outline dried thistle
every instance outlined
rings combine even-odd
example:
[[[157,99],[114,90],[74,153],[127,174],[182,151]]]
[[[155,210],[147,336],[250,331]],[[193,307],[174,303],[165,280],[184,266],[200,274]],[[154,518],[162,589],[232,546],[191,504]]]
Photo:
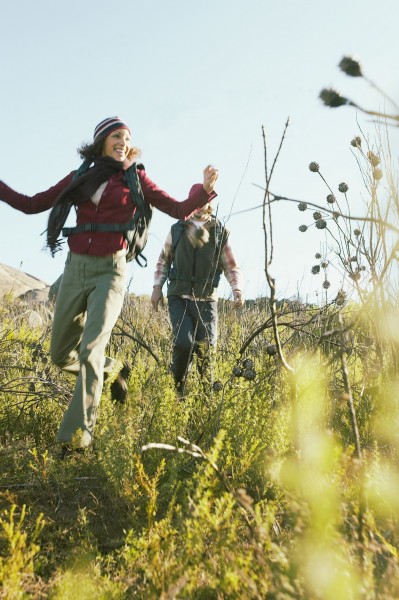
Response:
[[[329,194],[326,199],[329,204],[332,204],[336,202],[336,199],[334,195],[333,194]]]
[[[251,358],[247,358],[243,361],[243,365],[244,369],[254,369],[254,362]]]
[[[370,150],[367,154],[367,156],[372,166],[375,167],[379,165],[381,161],[379,156],[375,154],[371,151]]]
[[[320,266],[318,265],[314,265],[313,267],[312,265],[311,272],[313,274],[319,274],[320,270]]]
[[[300,225],[299,227],[299,231],[302,232],[306,232],[308,228],[306,225]]]
[[[321,258],[321,254],[320,253],[316,253],[315,256],[316,259],[320,259]]]
[[[331,285],[329,281],[326,279],[323,283],[322,285],[324,289],[328,289],[330,286]]]
[[[322,215],[319,211],[315,211],[313,214],[313,217],[315,221],[317,221],[321,219],[322,219]]]
[[[321,229],[325,229],[327,226],[326,220],[320,219],[316,221],[316,228]]]
[[[373,174],[372,172],[373,178],[374,180],[378,181],[383,177],[383,173],[381,169],[376,168],[374,169],[373,170]]]
[[[277,353],[277,346],[273,344],[271,344],[266,347],[266,353],[270,356],[275,356]]]
[[[316,162],[311,162],[309,165],[309,170],[312,172],[318,172],[320,168],[319,164]]]
[[[243,372],[243,377],[248,381],[253,381],[256,377],[256,373],[254,370],[250,369],[245,369]]]
[[[241,377],[243,373],[242,369],[238,366],[235,366],[232,372],[235,377]]]
[[[361,146],[361,139],[358,135],[351,140],[351,145],[354,147],[360,148]]]
[[[336,297],[334,301],[335,302],[337,306],[342,306],[345,304],[347,296],[345,291],[341,289],[342,290],[339,290]]]
[[[353,77],[362,77],[363,75],[359,62],[352,58],[348,56],[344,56],[341,60],[339,64],[339,68],[347,75]]]
[[[353,280],[355,281],[359,281],[361,277],[360,271],[358,270],[357,270],[354,272],[349,274],[349,277]]]
[[[354,231],[353,232],[356,237],[359,237],[361,235],[361,231],[358,229],[354,229]]]
[[[307,204],[304,202],[299,202],[298,206],[298,210],[302,211],[306,211],[307,207]]]
[[[346,193],[348,191],[349,187],[345,182],[341,182],[338,187],[338,190],[342,193]]]
[[[323,89],[319,95],[320,98],[326,106],[333,108],[339,107],[349,103],[348,99],[340,95],[339,93],[332,89]]]

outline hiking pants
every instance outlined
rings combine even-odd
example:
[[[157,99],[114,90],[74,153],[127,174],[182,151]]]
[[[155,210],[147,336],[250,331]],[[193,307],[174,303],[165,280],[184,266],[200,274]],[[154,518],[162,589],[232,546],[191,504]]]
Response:
[[[61,283],[56,302],[51,341],[51,359],[60,368],[78,375],[71,401],[66,411],[57,436],[58,441],[69,442],[78,430],[82,431],[82,446],[90,445],[92,438],[103,386],[103,374],[114,367],[116,361],[105,357],[105,350],[123,304],[126,280],[126,261],[125,256],[112,255],[101,257],[69,253],[67,258]]]
[[[217,301],[195,301],[177,296],[169,296],[168,301],[169,311],[173,332],[172,371],[176,385],[184,380],[192,361],[193,353],[197,353],[198,361],[198,370],[203,376],[205,366],[209,358],[210,347],[216,345],[218,316],[217,309]]]

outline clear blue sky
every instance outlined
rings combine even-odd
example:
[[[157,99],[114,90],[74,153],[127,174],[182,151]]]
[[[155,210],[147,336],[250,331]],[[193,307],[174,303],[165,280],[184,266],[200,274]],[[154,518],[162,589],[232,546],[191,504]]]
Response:
[[[94,126],[105,117],[118,115],[131,125],[134,143],[141,149],[148,176],[175,197],[184,200],[192,183],[202,180],[202,168],[210,162],[220,169],[217,205],[220,217],[233,213],[228,222],[234,251],[243,271],[246,298],[268,294],[264,273],[264,247],[261,210],[233,216],[235,212],[261,204],[264,179],[262,125],[266,130],[270,163],[288,117],[290,124],[270,188],[274,193],[321,203],[328,193],[318,176],[307,170],[311,161],[319,162],[324,176],[335,190],[342,180],[350,185],[349,200],[354,207],[360,207],[365,192],[349,142],[359,132],[357,121],[373,140],[374,124],[348,107],[330,110],[317,99],[321,88],[333,86],[365,107],[382,109],[382,98],[362,80],[349,78],[336,67],[345,53],[359,58],[366,75],[380,85],[390,96],[399,101],[399,81],[397,76],[399,4],[397,0],[335,0],[291,0],[202,0],[198,3],[187,0],[116,0],[112,2],[101,0],[38,0],[24,3],[2,2],[2,34],[0,38],[2,85],[0,120],[0,179],[28,196],[51,186],[80,164],[76,149],[84,141],[91,141]],[[325,243],[324,233],[313,228],[304,235],[297,230],[300,223],[312,221],[311,214],[305,218],[292,204],[276,206],[273,213],[275,252],[273,267],[279,297],[288,297],[299,291],[304,299],[321,290],[322,278],[309,275],[315,254]],[[28,217],[0,203],[1,234],[0,261],[51,283],[62,271],[67,249],[52,258],[44,246],[48,213]],[[131,264],[131,293],[150,293],[155,263],[172,220],[156,211],[146,252],[149,264],[147,270]],[[399,129],[391,129],[392,149],[397,159]],[[332,298],[340,285],[339,276],[331,272]],[[222,283],[221,294],[228,296],[228,286]]]

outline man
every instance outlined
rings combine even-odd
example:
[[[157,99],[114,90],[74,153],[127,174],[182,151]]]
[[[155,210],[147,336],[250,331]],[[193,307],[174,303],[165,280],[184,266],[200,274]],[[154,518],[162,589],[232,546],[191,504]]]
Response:
[[[194,352],[197,356],[197,366],[201,376],[205,374],[205,368],[209,360],[210,349],[216,345],[217,337],[217,304],[218,298],[217,289],[222,271],[231,286],[235,307],[241,307],[243,303],[241,273],[233,254],[229,241],[229,232],[212,213],[211,205],[209,203],[196,211],[188,221],[179,221],[172,226],[158,260],[154,276],[154,284],[151,300],[154,309],[158,310],[159,303],[162,298],[162,287],[168,279],[168,304],[173,333],[172,371],[179,396],[184,396],[186,378],[191,365]]]

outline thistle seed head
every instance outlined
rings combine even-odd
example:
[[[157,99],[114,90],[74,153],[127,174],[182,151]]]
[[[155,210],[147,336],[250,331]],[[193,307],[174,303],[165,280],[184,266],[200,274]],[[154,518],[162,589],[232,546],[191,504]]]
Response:
[[[275,356],[277,353],[277,347],[275,344],[271,344],[266,347],[266,353],[270,356]]]
[[[320,92],[319,96],[323,103],[327,106],[333,108],[339,107],[344,105],[348,103],[348,100],[333,89],[324,89]]]
[[[361,146],[361,139],[358,135],[351,140],[351,144],[353,147],[360,148]]]
[[[349,274],[349,276],[352,280],[357,281],[359,281],[361,277],[361,275],[359,271],[355,271],[355,272]]]
[[[243,365],[244,369],[253,369],[254,367],[254,361],[252,359],[248,358],[243,361]]]
[[[317,260],[321,258],[321,254],[320,253],[316,253],[315,256],[315,257]]]
[[[367,154],[367,156],[372,166],[375,167],[379,165],[381,161],[380,160],[379,156],[375,154],[371,151],[370,150]]]
[[[344,56],[339,63],[339,67],[343,72],[349,76],[354,77],[361,77],[363,76],[359,62],[348,56]]]
[[[307,204],[304,202],[300,202],[298,205],[298,210],[301,211],[306,211],[307,207]]]
[[[326,269],[328,266],[328,262],[322,262],[320,266],[322,267],[320,268]]]
[[[218,392],[222,391],[223,387],[222,383],[219,381],[215,381],[212,386],[213,391]]]
[[[328,289],[330,286],[331,285],[329,281],[327,280],[325,280],[322,285],[324,289]]]
[[[315,211],[313,214],[313,217],[315,221],[317,221],[321,219],[322,219],[322,215],[319,211]]]
[[[320,167],[318,163],[316,162],[311,162],[309,165],[309,170],[312,172],[318,172]]]
[[[318,274],[320,271],[320,267],[319,265],[316,265],[312,266],[311,270],[312,274]]]
[[[341,215],[342,214],[336,211],[334,211],[333,213],[333,217],[335,220],[339,220],[338,219]]]
[[[354,229],[354,231],[353,232],[356,237],[359,237],[361,235],[361,231],[358,229]]]
[[[306,225],[300,225],[299,227],[299,231],[302,232],[306,232],[308,228]]]
[[[336,202],[336,199],[334,195],[333,194],[329,194],[326,199],[329,204],[332,204]]]
[[[345,182],[341,182],[338,187],[338,190],[342,193],[346,193],[348,191],[349,187]]]
[[[248,381],[252,381],[254,380],[256,376],[256,372],[254,370],[250,369],[246,369],[243,373],[243,377]]]
[[[320,219],[316,221],[316,228],[321,229],[323,229],[327,227],[327,224],[325,220],[321,219]]]
[[[233,375],[236,377],[241,377],[243,373],[242,369],[238,366],[235,366],[233,369]]]
[[[335,299],[335,304],[336,302],[337,306],[342,306],[345,304],[347,295],[345,291],[341,289],[342,290],[339,290]]]

